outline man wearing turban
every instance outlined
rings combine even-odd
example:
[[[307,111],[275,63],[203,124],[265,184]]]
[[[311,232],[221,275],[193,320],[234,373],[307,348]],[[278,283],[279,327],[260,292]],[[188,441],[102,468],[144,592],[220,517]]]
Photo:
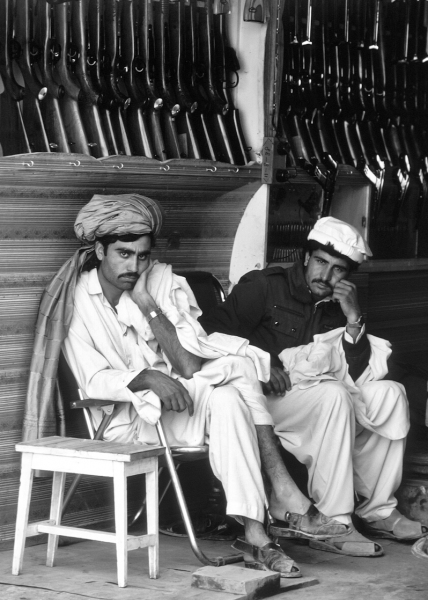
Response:
[[[318,220],[309,235],[305,257],[288,269],[277,267],[251,272],[242,277],[225,302],[200,320],[206,332],[222,332],[247,338],[250,344],[271,353],[271,376],[264,388],[277,435],[283,447],[307,467],[309,495],[323,514],[350,526],[353,511],[361,519],[363,530],[371,535],[398,540],[416,539],[428,533],[428,528],[399,514],[394,494],[401,481],[403,456],[409,424],[408,404],[403,386],[393,381],[380,381],[388,372],[386,361],[391,352],[389,343],[367,335],[355,285],[348,280],[349,275],[371,252],[366,242],[355,228],[333,217]],[[383,548],[353,529],[346,537],[309,541],[310,546],[322,550],[353,556],[380,556]],[[296,518],[282,512],[273,494],[270,499],[270,512],[279,521],[270,529],[275,535],[293,537],[289,527]],[[268,437],[260,446],[263,460],[263,443],[269,447],[273,442]],[[359,503],[354,507],[356,493]]]
[[[24,423],[24,437],[28,439],[56,433],[57,414],[52,402],[59,354],[62,349],[85,397],[111,400],[117,403],[113,418],[104,433],[104,440],[128,443],[158,444],[155,423],[161,415],[167,436],[172,445],[200,445],[209,439],[209,456],[214,473],[222,481],[227,501],[227,512],[244,522],[246,540],[239,540],[239,548],[244,550],[250,567],[275,569],[284,577],[300,577],[300,570],[278,545],[272,543],[263,529],[265,495],[262,481],[256,429],[273,428],[260,383],[269,379],[270,365],[269,356],[240,337],[218,334],[207,336],[197,319],[201,314],[193,294],[185,279],[172,273],[171,266],[151,261],[151,247],[162,226],[163,211],[156,201],[136,194],[96,196],[78,213],[74,231],[83,245],[61,269],[45,291],[41,304],[33,355]],[[284,511],[289,510],[301,520],[296,528],[302,536],[317,539],[348,532],[348,527],[324,516],[314,508],[308,510],[309,502],[288,475],[284,466],[274,472],[269,470],[274,490],[287,489],[287,496],[282,499]],[[101,422],[102,409],[91,409],[96,426]]]

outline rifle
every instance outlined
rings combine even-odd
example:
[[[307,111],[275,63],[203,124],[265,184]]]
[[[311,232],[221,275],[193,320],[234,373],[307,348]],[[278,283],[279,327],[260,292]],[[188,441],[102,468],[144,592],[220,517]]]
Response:
[[[4,0],[0,5],[0,72],[3,82],[5,90],[0,96],[1,108],[1,118],[0,139],[2,146],[4,155],[27,153],[32,152],[30,144],[24,124],[21,108],[19,104],[25,96],[25,89],[16,82],[13,72],[12,53],[13,19],[13,3],[9,0]]]
[[[102,92],[110,112],[110,117],[118,146],[119,154],[131,155],[132,153],[123,113],[129,106],[131,101],[127,94],[126,89],[123,92],[118,82],[125,69],[121,61],[119,50],[120,20],[121,8],[121,0],[104,0],[99,6],[103,12],[100,16],[101,33],[103,34],[101,57],[102,73]]]
[[[185,144],[180,144],[180,140],[177,129],[176,118],[181,109],[175,98],[171,81],[172,78],[171,67],[172,62],[170,40],[169,23],[169,0],[156,0],[153,5],[155,52],[154,56],[155,66],[155,82],[159,94],[163,101],[164,108],[162,116],[163,134],[165,143],[166,153],[169,158],[178,158],[187,156]]]
[[[71,75],[67,66],[68,56],[70,52],[70,47],[68,27],[68,3],[58,3],[54,5],[53,12],[51,16],[52,44],[55,49],[52,59],[54,77],[63,87],[64,93],[60,100],[60,105],[72,152],[89,155],[91,154],[87,136],[83,125],[78,103],[80,89]]]
[[[109,149],[106,137],[103,130],[101,118],[98,106],[100,99],[100,94],[94,87],[87,69],[88,59],[87,21],[88,17],[88,3],[92,0],[74,0],[71,5],[71,32],[68,56],[72,54],[71,61],[80,89],[77,94],[77,98],[82,116],[85,128],[91,140],[90,147],[93,155],[97,158],[109,155]],[[73,82],[73,88],[77,87]],[[71,73],[68,78],[71,79]]]
[[[322,38],[325,45],[325,55],[323,58],[323,65],[326,70],[324,74],[325,82],[323,88],[325,103],[314,112],[312,129],[314,137],[318,142],[320,159],[324,162],[326,169],[329,170],[332,163],[343,161],[343,156],[338,141],[338,136],[334,123],[341,113],[339,85],[339,64],[338,41],[337,36],[329,25],[330,20],[329,9],[330,8],[326,0],[323,0],[320,7],[321,15]],[[336,7],[333,15],[335,24],[338,18]],[[328,155],[330,158],[325,160]]]
[[[213,135],[214,143],[214,151],[218,160],[230,163],[235,164],[235,159],[226,128],[224,118],[229,109],[229,105],[218,93],[216,84],[214,71],[215,67],[214,62],[215,51],[214,42],[215,37],[214,32],[213,9],[212,0],[206,0],[198,3],[199,30],[200,44],[201,72],[200,81],[203,93],[207,101],[205,118]]]
[[[185,7],[184,0],[170,0],[169,8],[170,12],[171,52],[172,59],[171,68],[172,80],[176,98],[180,106],[180,110],[176,117],[177,129],[181,140],[184,140],[185,152],[189,157],[198,159],[203,158],[210,158],[207,149],[207,144],[202,127],[202,123],[198,114],[198,101],[192,97],[187,86],[184,75],[185,63],[185,37],[186,33],[185,22]]]
[[[165,144],[161,124],[161,113],[163,110],[163,100],[158,93],[155,84],[155,50],[154,25],[153,4],[151,0],[140,0],[139,38],[140,42],[140,49],[145,67],[142,73],[142,84],[148,99],[148,103],[149,123],[151,131],[151,135],[154,145],[155,157],[162,161],[167,160],[167,155],[165,149]]]
[[[123,58],[126,64],[123,80],[131,102],[125,113],[128,132],[134,154],[151,158],[155,158],[155,152],[153,148],[150,136],[147,113],[149,98],[143,87],[138,86],[138,78],[145,68],[144,61],[140,53],[139,26],[138,28],[139,16],[138,9],[135,5],[134,0],[128,0],[123,3],[121,25],[122,23],[122,44]]]
[[[191,96],[197,103],[198,107],[192,114],[193,125],[197,133],[199,145],[202,157],[207,159],[218,160],[214,151],[215,141],[214,136],[211,130],[208,117],[208,101],[204,94],[203,89],[199,82],[203,74],[203,65],[200,58],[200,45],[197,4],[197,0],[189,0],[185,7],[185,65],[183,76]]]
[[[42,86],[47,89],[47,93],[40,107],[50,147],[58,152],[71,153],[68,132],[65,126],[63,116],[60,108],[59,99],[64,97],[65,89],[54,80],[52,72],[52,59],[57,50],[51,39],[51,6],[44,0],[36,0],[33,16],[34,36],[34,43],[32,51],[35,61],[33,70],[37,73]]]
[[[30,9],[29,0],[16,0],[14,25],[15,33],[15,42],[18,49],[16,59],[20,68],[25,84],[26,91],[22,103],[22,109],[23,119],[26,126],[30,146],[32,151],[39,152],[50,152],[51,149],[42,116],[40,105],[47,93],[47,88],[42,85],[33,69],[32,58],[32,54],[34,54],[32,34],[33,30],[32,25],[32,5]]]
[[[117,119],[114,118],[115,106],[109,97],[108,90],[101,72],[101,64],[102,60],[101,51],[101,0],[90,0],[88,7],[88,45],[87,60],[88,72],[95,92],[98,96],[98,100],[99,110],[108,150],[108,155],[114,155],[125,154],[123,139],[120,125],[116,132]]]
[[[227,0],[220,0],[217,7],[213,12],[217,74],[217,89],[222,96],[226,105],[228,105],[229,109],[224,117],[225,125],[229,135],[229,138],[235,162],[240,165],[248,164],[247,147],[242,129],[239,115],[239,111],[234,105],[230,89],[238,84],[239,79],[238,72],[240,68],[239,62],[235,51],[228,43],[226,15],[229,10],[229,5]],[[236,80],[235,84],[231,85],[229,75],[230,73],[234,74]]]
[[[321,166],[323,148],[319,133],[312,121],[317,110],[317,104],[310,98],[312,86],[311,62],[311,46],[310,42],[312,27],[312,3],[308,0],[307,7],[307,19],[305,31],[305,47],[301,41],[302,35],[299,3],[295,1],[294,6],[289,5],[283,15],[284,28],[288,28],[289,34],[285,41],[284,71],[286,75],[281,95],[280,110],[282,117],[280,121],[283,129],[290,141],[294,162],[298,164],[310,163],[322,172],[325,168]],[[286,119],[282,116],[287,115]]]

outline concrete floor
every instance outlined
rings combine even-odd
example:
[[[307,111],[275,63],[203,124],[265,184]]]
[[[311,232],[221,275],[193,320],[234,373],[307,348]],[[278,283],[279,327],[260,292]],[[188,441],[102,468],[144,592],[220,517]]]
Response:
[[[157,581],[148,579],[147,551],[140,549],[129,553],[128,587],[120,590],[116,584],[115,550],[113,545],[88,541],[77,542],[59,548],[56,567],[52,568],[45,567],[46,544],[29,547],[25,551],[23,573],[17,577],[10,575],[12,551],[0,551],[0,600],[115,600],[119,598],[123,600],[238,600],[238,596],[194,589],[190,587],[192,573],[201,566],[190,550],[186,539],[161,536],[160,577]],[[282,546],[298,562],[305,577],[318,579],[318,583],[307,588],[283,590],[276,598],[315,600],[428,600],[428,560],[418,559],[411,554],[411,544],[401,544],[383,540],[385,556],[371,559],[345,557],[334,554],[312,550],[308,546],[287,542]],[[201,541],[201,546],[207,555],[216,556],[232,552],[229,543]],[[291,581],[295,584],[300,580],[283,580],[284,584]]]

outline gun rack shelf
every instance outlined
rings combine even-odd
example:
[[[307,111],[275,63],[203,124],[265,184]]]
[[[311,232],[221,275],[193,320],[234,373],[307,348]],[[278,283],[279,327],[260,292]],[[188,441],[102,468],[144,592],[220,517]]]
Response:
[[[231,182],[260,180],[261,167],[254,163],[242,166],[237,166],[226,163],[206,160],[180,159],[172,159],[162,162],[144,157],[116,155],[98,159],[83,154],[53,153],[41,153],[22,154],[4,157],[0,157],[0,170],[2,177],[13,178],[16,171],[25,172],[30,172],[35,176],[43,176],[46,172],[57,173],[61,172],[89,174],[96,178],[97,174],[104,176],[108,173],[118,175],[122,173],[133,174],[139,177],[154,177],[159,178],[184,177],[189,178],[189,183],[194,178],[212,179],[216,182],[220,179],[226,179]]]

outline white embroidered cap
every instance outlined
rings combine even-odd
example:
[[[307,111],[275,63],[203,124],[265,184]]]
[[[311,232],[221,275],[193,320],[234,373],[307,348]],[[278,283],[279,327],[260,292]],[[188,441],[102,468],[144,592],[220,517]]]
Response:
[[[317,221],[308,236],[308,240],[315,240],[324,245],[332,244],[335,250],[354,261],[361,264],[367,257],[371,257],[372,253],[368,245],[357,229],[345,222],[332,217],[324,217]]]

